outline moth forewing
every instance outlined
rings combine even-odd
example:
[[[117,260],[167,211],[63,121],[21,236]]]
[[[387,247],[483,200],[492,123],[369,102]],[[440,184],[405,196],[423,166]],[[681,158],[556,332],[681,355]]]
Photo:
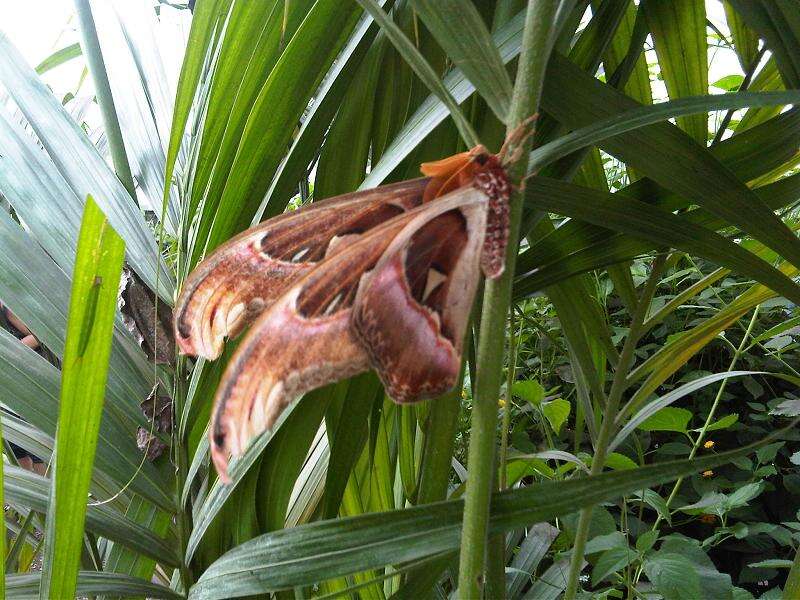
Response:
[[[431,179],[420,178],[316,202],[273,218],[238,235],[219,247],[197,266],[184,283],[175,308],[175,338],[183,353],[213,359],[221,353],[225,338],[237,335],[296,281],[327,257],[342,250],[373,228],[421,204],[424,191]]]
[[[224,373],[216,395],[210,435],[213,460],[221,477],[226,478],[228,454],[240,455],[254,436],[271,427],[279,415],[291,402],[304,393],[332,382],[352,376],[369,368],[366,353],[353,335],[350,325],[350,314],[356,287],[363,273],[375,265],[392,240],[402,230],[408,216],[402,215],[375,228],[357,241],[319,264],[285,292],[258,317],[239,345]]]

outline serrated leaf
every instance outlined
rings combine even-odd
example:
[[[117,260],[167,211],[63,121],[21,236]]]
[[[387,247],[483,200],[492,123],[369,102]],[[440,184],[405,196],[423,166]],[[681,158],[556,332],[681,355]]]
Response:
[[[644,560],[643,568],[648,578],[658,592],[662,594],[666,600],[685,600],[691,598],[701,598],[700,579],[691,561],[681,554],[664,552],[660,552]]]

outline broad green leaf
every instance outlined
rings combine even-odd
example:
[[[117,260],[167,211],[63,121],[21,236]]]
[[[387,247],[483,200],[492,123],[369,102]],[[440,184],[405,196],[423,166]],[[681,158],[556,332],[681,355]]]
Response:
[[[40,597],[71,597],[75,594],[86,511],[86,505],[103,407],[119,281],[125,252],[125,245],[91,197],[87,201],[79,239],[75,266],[63,363],[58,425],[53,465],[54,478],[52,483],[45,536],[45,550]]]
[[[638,425],[638,428],[647,431],[667,431],[686,432],[688,424],[692,417],[692,412],[682,408],[672,407],[665,407],[646,419]]]
[[[571,411],[571,402],[560,398],[552,401],[542,403],[541,408],[544,415],[557,435],[560,434],[561,428],[567,420]]]
[[[615,452],[613,452],[608,455],[604,464],[608,468],[616,470],[625,470],[638,468],[638,466],[632,459],[622,454]]]
[[[671,99],[708,93],[708,81],[705,0],[650,0],[643,3],[643,10],[653,38],[661,74]],[[707,118],[705,114],[678,118],[678,124],[698,143],[705,145],[707,140]]]
[[[304,525],[258,537],[230,551],[209,567],[190,591],[190,598],[230,598],[305,585],[363,570],[416,559],[455,549],[459,543],[463,505],[460,499],[385,513],[377,513]],[[558,515],[572,513],[577,509],[728,462],[753,451],[756,445],[692,460],[658,464],[627,471],[610,472],[595,476],[565,481],[538,484],[525,488],[496,493],[492,501],[491,534],[534,523],[547,521]]]
[[[643,565],[643,570],[658,592],[662,594],[666,600],[682,600],[688,598],[701,598],[700,579],[692,562],[682,554],[665,552],[662,551],[646,559]]]
[[[636,550],[643,554],[652,548],[658,539],[660,532],[657,530],[653,530],[640,534],[636,541]]]
[[[524,381],[515,381],[512,386],[512,393],[516,396],[525,400],[537,407],[544,400],[545,391],[541,384],[536,380],[526,380]]]
[[[505,122],[512,95],[512,87],[508,73],[480,14],[471,0],[412,0],[412,5],[419,14],[422,20],[453,62],[467,77],[486,101],[498,119]]]
[[[624,568],[633,562],[638,556],[637,552],[626,545],[623,547],[612,548],[602,553],[598,558],[592,571],[591,581],[592,585],[596,585],[605,579],[610,575]]]

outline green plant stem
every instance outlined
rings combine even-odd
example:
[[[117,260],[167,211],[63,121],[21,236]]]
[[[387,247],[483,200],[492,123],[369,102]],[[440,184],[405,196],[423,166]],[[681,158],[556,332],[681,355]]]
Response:
[[[500,452],[499,463],[498,486],[501,491],[507,487],[507,463],[508,437],[510,425],[511,405],[513,399],[512,390],[513,384],[515,380],[515,374],[517,355],[517,334],[513,306],[509,311],[509,359],[507,373],[505,399],[501,429]]]
[[[87,62],[94,83],[97,102],[99,106],[114,168],[119,179],[137,205],[135,187],[127,156],[103,57],[101,51],[89,0],[74,0],[80,29],[82,50]]]
[[[635,358],[635,350],[641,334],[643,325],[666,259],[665,255],[661,254],[654,259],[651,271],[633,315],[629,331],[624,343],[608,396],[590,470],[590,476],[602,473],[607,455],[609,442],[614,431],[614,423],[621,399],[628,385],[627,378]],[[579,575],[583,565],[584,550],[587,541],[593,508],[591,505],[581,511],[576,532],[564,600],[574,600],[577,591]]]
[[[489,508],[491,493],[495,484],[495,450],[497,430],[497,405],[503,365],[504,333],[516,258],[522,209],[522,193],[514,192],[510,202],[510,227],[505,272],[498,279],[486,281],[477,354],[477,366],[468,461],[469,475],[466,487],[459,574],[459,596],[465,598],[478,598],[482,596],[484,567],[486,555]],[[517,74],[507,128],[512,131],[538,110],[545,71],[551,47],[552,26],[557,3],[529,0]],[[521,161],[509,167],[511,181],[520,181],[527,170],[527,161]],[[528,156],[527,142],[522,149],[523,156]]]
[[[728,382],[728,379],[723,379],[720,384],[716,395],[708,415],[693,445],[688,458],[693,459],[706,438],[707,429],[714,419],[718,407]],[[747,343],[750,338],[759,312],[760,304],[754,310],[751,318],[742,340],[736,349],[727,369],[727,373],[733,371],[740,358],[747,351]],[[682,485],[684,478],[682,477],[677,479],[673,486],[672,490],[666,500],[666,508],[668,509],[679,491]],[[663,518],[661,514],[659,514],[652,528],[653,530],[657,529]]]
[[[181,583],[183,587],[183,593],[188,595],[188,591],[193,583],[193,578],[191,570],[185,559],[187,546],[192,529],[190,518],[186,508],[181,499],[188,471],[188,458],[183,437],[177,433],[179,428],[173,427],[173,438],[172,443],[174,462],[176,466],[175,489],[176,522],[178,541],[180,545],[181,564],[179,568]],[[187,359],[181,355],[176,362],[175,391],[173,397],[185,403],[187,394],[186,383],[186,377]],[[182,411],[182,407],[174,404],[173,423],[177,423],[176,419]]]

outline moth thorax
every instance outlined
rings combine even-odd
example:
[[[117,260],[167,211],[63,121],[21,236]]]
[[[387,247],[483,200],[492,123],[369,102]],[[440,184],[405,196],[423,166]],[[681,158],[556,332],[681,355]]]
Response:
[[[502,168],[481,171],[475,175],[474,184],[477,188],[487,195],[488,199],[487,221],[481,258],[481,268],[487,278],[496,278],[501,275],[505,267],[506,248],[509,234],[509,203],[511,187],[506,175]]]

